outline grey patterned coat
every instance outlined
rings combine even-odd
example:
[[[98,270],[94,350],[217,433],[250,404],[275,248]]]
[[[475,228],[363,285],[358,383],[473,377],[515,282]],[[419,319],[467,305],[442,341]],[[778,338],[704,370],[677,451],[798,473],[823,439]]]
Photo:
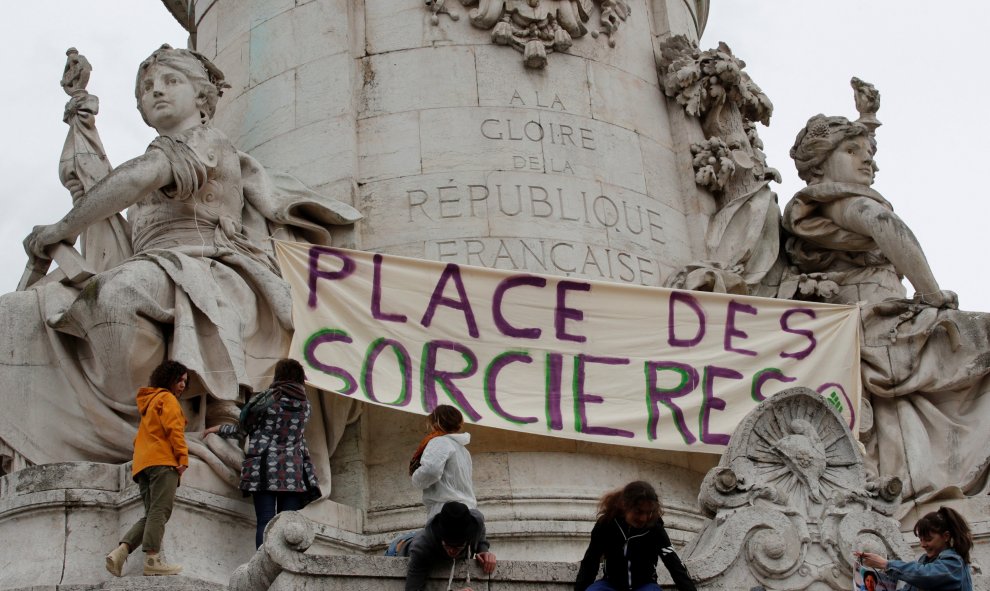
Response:
[[[248,443],[242,468],[240,488],[246,492],[268,491],[309,493],[310,498],[320,497],[319,485],[304,436],[305,427],[311,412],[302,384],[291,382],[275,382],[270,386],[274,393],[274,401],[252,430],[245,434],[240,432],[237,425],[222,425],[218,434],[225,437],[247,435]]]

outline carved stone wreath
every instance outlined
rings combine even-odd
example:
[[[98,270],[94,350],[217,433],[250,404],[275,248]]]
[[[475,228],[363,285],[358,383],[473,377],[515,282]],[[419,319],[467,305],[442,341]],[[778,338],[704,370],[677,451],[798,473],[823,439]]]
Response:
[[[574,39],[585,36],[589,31],[586,25],[591,19],[594,5],[598,4],[600,29],[590,31],[593,38],[605,34],[611,47],[615,46],[615,36],[619,27],[628,17],[630,10],[626,0],[459,0],[463,6],[478,6],[469,12],[469,20],[474,27],[492,31],[492,41],[497,44],[510,46],[523,53],[523,61],[527,67],[540,69],[546,66],[548,53],[567,51],[572,45]],[[450,12],[446,4],[447,0],[426,0],[426,8],[432,12],[431,21],[434,25],[439,24],[439,14],[446,14],[454,21],[459,20],[459,15]]]

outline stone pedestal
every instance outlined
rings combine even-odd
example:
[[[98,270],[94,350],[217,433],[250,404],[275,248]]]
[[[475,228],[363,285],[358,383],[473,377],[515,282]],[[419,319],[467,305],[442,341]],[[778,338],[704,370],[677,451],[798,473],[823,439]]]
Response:
[[[0,477],[0,589],[90,589],[107,582],[117,585],[104,588],[149,588],[125,585],[105,571],[104,555],[119,543],[120,538],[144,513],[137,485],[130,478],[130,466],[82,462],[40,465]],[[183,580],[191,586],[168,588],[199,589],[223,587],[236,566],[247,561],[254,552],[254,509],[237,494],[236,498],[197,488],[197,475],[188,473],[177,493],[174,511],[166,528],[163,550],[168,559],[184,566]],[[128,559],[124,569],[125,576],[141,578],[143,552],[139,550]]]

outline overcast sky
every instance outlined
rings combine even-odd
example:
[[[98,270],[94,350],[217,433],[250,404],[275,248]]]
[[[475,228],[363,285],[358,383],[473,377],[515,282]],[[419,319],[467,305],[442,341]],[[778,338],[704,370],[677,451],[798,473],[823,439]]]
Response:
[[[983,107],[990,85],[982,72],[984,27],[990,20],[990,1],[962,0],[950,4],[924,0],[713,0],[703,49],[727,42],[775,106],[770,128],[760,128],[770,164],[780,170],[785,181],[776,188],[782,206],[802,185],[787,154],[796,134],[813,113],[856,117],[849,80],[853,75],[873,83],[881,92],[877,190],[884,194],[917,235],[943,288],[958,291],[964,309],[990,311],[982,258],[990,210],[984,173],[990,169],[990,121]],[[102,100],[98,126],[113,165],[142,153],[154,134],[137,115],[133,93],[135,66],[163,42],[184,48],[187,35],[157,0],[37,0],[3,3],[0,100],[7,112],[0,159],[0,201],[0,292],[13,291],[27,261],[20,243],[34,224],[53,223],[67,211],[72,200],[57,178],[57,163],[67,127],[60,121],[66,97],[58,86],[68,46],[77,47],[95,67],[88,89]]]

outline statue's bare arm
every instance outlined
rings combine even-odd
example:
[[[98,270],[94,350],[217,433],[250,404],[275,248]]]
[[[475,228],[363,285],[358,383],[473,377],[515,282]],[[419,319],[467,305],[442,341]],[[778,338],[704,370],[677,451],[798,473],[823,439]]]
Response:
[[[153,191],[174,183],[171,166],[164,153],[158,150],[151,150],[143,155],[121,164],[88,191],[63,218],[54,224],[36,226],[23,243],[28,254],[47,259],[45,251],[47,247],[60,242],[72,243],[87,227],[125,209],[144,198]]]
[[[939,307],[955,307],[957,299],[953,292],[941,290],[921,247],[915,235],[897,214],[871,199],[864,197],[851,197],[826,204],[823,212],[838,225],[843,228],[860,234],[872,237],[886,257],[891,261],[897,271],[907,277],[924,302]]]

